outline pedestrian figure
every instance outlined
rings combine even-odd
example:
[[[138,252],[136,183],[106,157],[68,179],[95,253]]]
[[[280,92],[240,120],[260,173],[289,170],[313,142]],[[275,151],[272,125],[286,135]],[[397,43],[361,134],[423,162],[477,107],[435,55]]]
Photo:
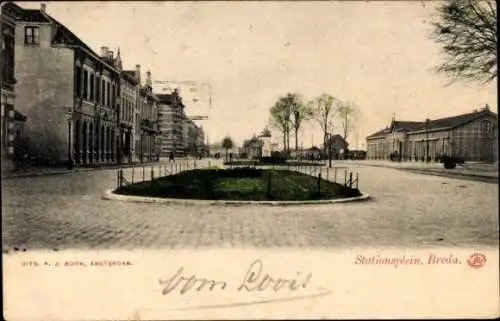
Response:
[[[24,163],[25,163],[25,159],[26,157],[24,152],[19,143],[20,142],[16,142],[14,145],[13,161],[14,165],[14,172],[18,173],[21,168],[24,172],[27,172],[27,170]]]
[[[175,162],[175,160],[173,152],[171,151],[169,155],[169,161],[171,161]]]

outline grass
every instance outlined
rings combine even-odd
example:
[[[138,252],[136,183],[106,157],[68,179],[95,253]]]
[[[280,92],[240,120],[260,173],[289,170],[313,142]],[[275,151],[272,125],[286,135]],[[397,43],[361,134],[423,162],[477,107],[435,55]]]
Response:
[[[321,179],[318,186],[318,178],[301,173],[285,170],[258,169],[252,168],[235,168],[222,170],[214,169],[191,170],[174,175],[158,178],[152,181],[138,183],[124,186],[116,190],[118,194],[157,197],[193,199],[263,201],[271,200],[288,201],[297,201],[331,199],[360,196],[360,192],[356,189],[352,189],[332,182]]]

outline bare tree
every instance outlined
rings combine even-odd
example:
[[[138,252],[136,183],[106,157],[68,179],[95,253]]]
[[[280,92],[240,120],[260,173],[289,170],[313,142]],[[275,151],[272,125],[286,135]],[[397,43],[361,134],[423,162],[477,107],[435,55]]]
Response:
[[[311,113],[309,109],[310,107],[302,101],[298,94],[296,94],[292,97],[291,106],[291,124],[294,132],[295,138],[295,151],[297,154],[298,148],[298,134],[303,122],[307,120],[311,117]]]
[[[346,102],[342,102],[337,105],[336,111],[336,115],[342,129],[343,139],[347,142],[348,135],[354,130],[356,121],[360,115],[360,111],[357,105],[352,102],[348,101]]]
[[[338,99],[328,94],[322,94],[322,95],[309,102],[308,107],[309,113],[312,119],[314,119],[320,126],[323,133],[323,146],[326,153],[326,148],[328,136],[333,130],[334,126],[334,122],[337,109],[337,106],[341,103]]]
[[[293,127],[293,122],[292,118],[294,109],[296,105],[300,103],[300,99],[299,99],[297,94],[288,93],[287,95],[279,98],[273,106],[270,111],[271,121],[271,125],[276,128],[280,130],[283,134],[284,146],[284,151],[289,153],[290,149],[289,145],[289,138],[290,132]]]
[[[432,38],[443,46],[444,51],[447,55],[447,60],[438,67],[438,71],[446,73],[453,79],[465,79],[476,80],[486,83],[494,80],[497,76],[497,6],[495,0],[448,0],[437,9],[438,18],[437,22],[433,23],[434,27]]]

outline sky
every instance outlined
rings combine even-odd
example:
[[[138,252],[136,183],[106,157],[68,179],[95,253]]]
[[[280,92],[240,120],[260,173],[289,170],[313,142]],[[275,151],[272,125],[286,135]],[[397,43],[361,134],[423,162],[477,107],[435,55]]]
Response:
[[[358,107],[360,115],[348,140],[352,149],[365,147],[365,137],[389,125],[394,113],[397,120],[421,121],[470,112],[488,105],[497,112],[496,82],[486,85],[475,83],[450,83],[446,75],[435,73],[435,68],[444,58],[440,46],[429,38],[438,1],[410,1],[270,2],[142,2],[46,2],[48,13],[66,26],[98,53],[103,45],[115,51],[119,48],[125,68],[132,69],[140,63],[142,71],[151,70],[153,81],[195,81],[207,84],[196,89],[180,86],[188,115],[206,115],[210,118],[203,124],[211,143],[219,143],[227,134],[238,144],[269,125],[269,109],[279,97],[289,92],[299,93],[306,102],[323,93],[328,93],[342,100],[354,102]],[[304,148],[320,144],[322,135],[319,125],[311,122],[305,125],[299,136],[299,142]],[[26,8],[40,8],[40,2],[16,2]],[[273,130],[273,141],[283,141],[279,133]],[[155,90],[161,92],[164,84],[155,84]],[[342,132],[337,125],[335,133]]]

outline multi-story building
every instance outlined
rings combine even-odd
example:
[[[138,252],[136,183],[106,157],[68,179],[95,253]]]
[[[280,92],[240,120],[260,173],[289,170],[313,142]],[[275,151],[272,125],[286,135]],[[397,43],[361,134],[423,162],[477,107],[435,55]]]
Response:
[[[367,137],[367,159],[393,159],[438,162],[442,156],[451,156],[469,161],[498,162],[498,117],[487,106],[481,110],[456,116],[420,122],[406,122],[393,119],[390,126]]]
[[[170,94],[158,94],[158,113],[161,136],[161,146],[160,153],[162,157],[168,157],[171,153],[176,156],[181,156],[184,152],[183,134],[184,110],[184,105],[177,89]]]
[[[185,151],[186,155],[197,156],[204,153],[204,131],[200,126],[196,125],[194,121],[188,118],[184,122],[185,131],[184,132],[188,131],[186,137],[182,137],[187,140],[185,143],[186,147]]]
[[[181,147],[183,156],[184,155],[186,155],[188,151],[189,143],[189,135],[190,129],[192,122],[187,116],[183,110],[182,119],[182,143]]]
[[[2,171],[11,170],[13,167],[12,157],[14,154],[14,148],[21,144],[23,127],[26,117],[20,113],[15,108],[15,102],[16,98],[15,89],[15,44],[15,38],[16,18],[12,10],[2,4],[0,19],[0,31],[1,55],[0,59],[1,79],[1,101],[1,149]]]
[[[136,111],[140,87],[140,65],[136,65],[136,70],[123,70],[120,53],[118,49],[116,67],[120,72],[120,82],[119,91],[120,95],[117,106],[118,116],[118,121],[119,135],[117,153],[118,163],[129,163],[133,162],[135,149],[133,144],[135,131],[135,111]]]
[[[117,121],[116,105],[118,88],[120,84],[120,75],[114,66],[113,52],[104,47],[100,55],[96,53],[66,27],[48,14],[43,3],[40,10],[25,9],[11,2],[4,5],[11,14],[16,17],[15,40],[15,73],[17,98],[16,107],[29,118],[24,130],[27,141],[27,150],[38,159],[51,164],[63,163],[90,164],[94,165],[111,164],[116,161]]]
[[[147,70],[145,84],[140,88],[138,100],[139,112],[138,122],[136,125],[135,153],[141,162],[148,161],[154,161],[159,160],[160,154],[160,128],[158,124],[158,110],[157,105],[158,99],[152,90],[152,85],[151,72]]]

